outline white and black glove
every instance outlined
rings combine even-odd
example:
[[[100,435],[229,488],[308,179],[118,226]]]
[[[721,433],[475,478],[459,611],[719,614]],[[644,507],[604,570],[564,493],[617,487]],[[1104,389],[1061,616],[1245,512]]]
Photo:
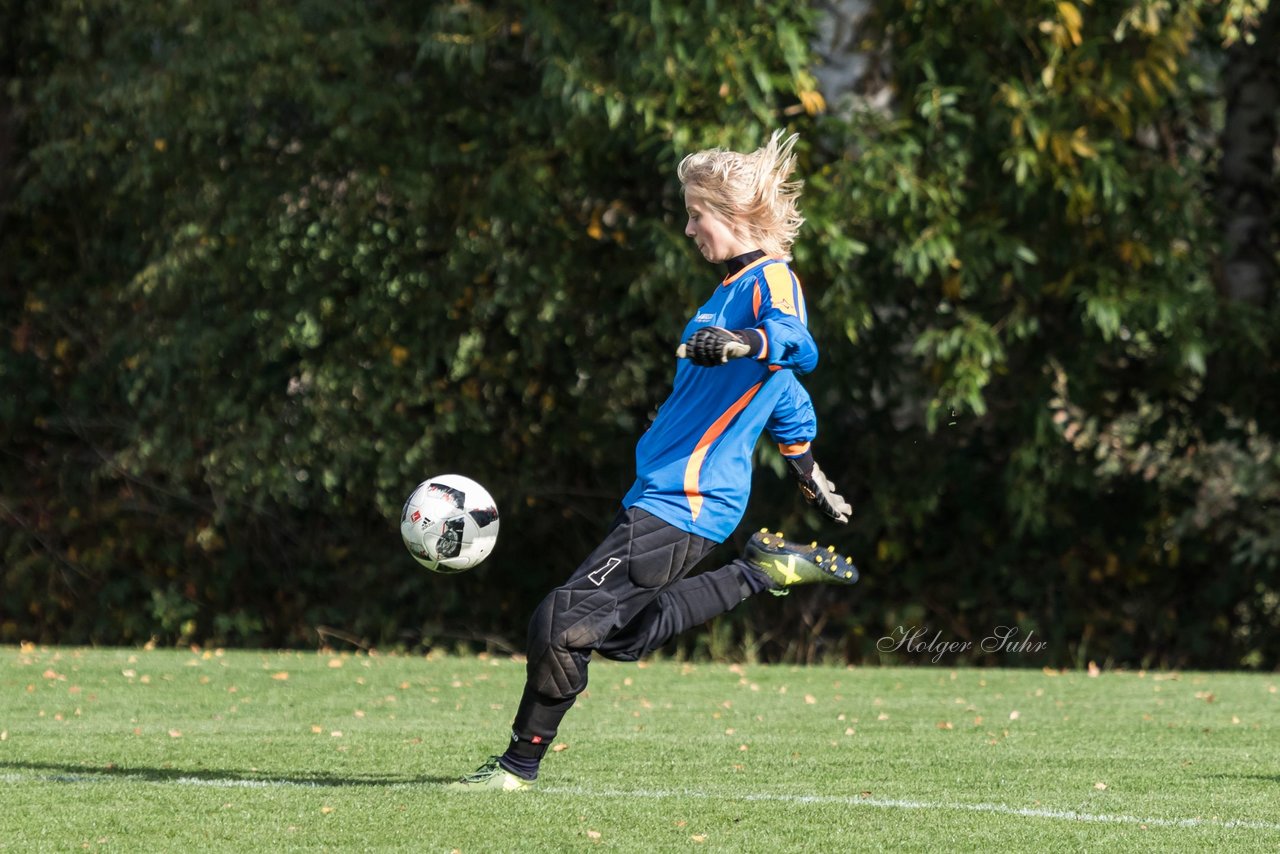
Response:
[[[798,457],[787,457],[788,461],[797,480],[801,492],[809,503],[813,505],[835,521],[845,525],[853,511],[851,506],[842,496],[837,493],[835,485],[828,480],[814,459],[810,451]]]
[[[677,358],[689,358],[694,364],[704,367],[714,367],[727,363],[730,359],[739,358],[758,353],[763,349],[764,340],[762,334],[756,329],[736,330],[729,330],[719,327],[710,326],[700,328],[693,333],[687,341],[677,348]]]

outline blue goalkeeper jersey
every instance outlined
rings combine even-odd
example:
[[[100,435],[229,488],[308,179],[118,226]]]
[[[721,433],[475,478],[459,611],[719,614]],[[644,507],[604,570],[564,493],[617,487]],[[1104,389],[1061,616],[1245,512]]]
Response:
[[[811,400],[797,377],[815,368],[819,352],[808,330],[806,310],[800,283],[784,261],[764,256],[728,276],[689,321],[680,340],[687,340],[699,327],[717,326],[729,329],[757,328],[764,336],[764,346],[757,358],[738,358],[708,369],[678,359],[672,393],[660,407],[656,419],[638,443],[636,451],[637,479],[622,501],[625,508],[640,507],[676,527],[719,543],[727,539],[742,519],[750,493],[753,450],[761,433],[767,429],[785,456],[804,454],[816,434],[816,418]]]

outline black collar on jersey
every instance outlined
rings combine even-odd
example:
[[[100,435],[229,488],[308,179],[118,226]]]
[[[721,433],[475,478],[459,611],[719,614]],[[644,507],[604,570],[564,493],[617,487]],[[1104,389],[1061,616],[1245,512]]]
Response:
[[[728,276],[733,276],[752,263],[767,255],[763,250],[753,250],[753,251],[728,259],[725,263]]]

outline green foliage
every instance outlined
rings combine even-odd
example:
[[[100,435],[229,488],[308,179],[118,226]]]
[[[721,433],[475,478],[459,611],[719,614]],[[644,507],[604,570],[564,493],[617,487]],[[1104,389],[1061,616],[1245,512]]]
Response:
[[[1204,59],[1220,47],[1206,4],[1112,6],[983,3],[876,3],[867,44],[888,44],[896,103],[890,114],[857,108],[821,123],[822,167],[811,183],[856,233],[859,246],[830,255],[818,244],[806,258],[810,283],[821,270],[819,324],[843,317],[844,329],[827,329],[823,358],[840,364],[823,429],[860,438],[836,480],[863,484],[862,542],[878,542],[867,594],[890,604],[884,626],[921,621],[971,637],[1001,623],[1033,628],[1080,665],[1095,656],[1127,661],[1205,660],[1266,666],[1277,659],[1265,629],[1239,630],[1239,614],[1271,613],[1277,576],[1270,568],[1218,579],[1211,569],[1232,552],[1268,550],[1270,539],[1244,538],[1236,520],[1207,531],[1168,523],[1191,512],[1187,501],[1207,472],[1182,470],[1159,481],[1111,474],[1077,451],[1052,419],[1055,380],[1067,376],[1077,403],[1105,419],[1124,419],[1145,401],[1180,401],[1137,442],[1198,425],[1215,442],[1214,403],[1230,397],[1240,413],[1259,411],[1238,398],[1235,368],[1248,358],[1268,363],[1275,318],[1249,317],[1218,299],[1212,279],[1215,215],[1209,204],[1212,64]],[[1251,471],[1251,487],[1265,494],[1275,471],[1263,466]],[[1274,436],[1273,413],[1259,433]],[[839,330],[850,347],[832,347]]]
[[[335,624],[379,641],[459,618],[459,603],[476,601],[490,570],[517,580],[491,593],[492,615],[467,615],[471,632],[511,631],[549,579],[567,573],[599,534],[631,477],[631,446],[669,382],[673,332],[717,274],[695,265],[680,236],[672,165],[686,146],[760,141],[778,109],[812,93],[812,79],[798,65],[803,40],[768,5],[724,17],[708,7],[620,5],[605,23],[551,6],[439,4],[423,16],[412,3],[341,9],[325,2],[263,11],[68,1],[28,17],[16,87],[27,93],[26,174],[18,211],[34,224],[5,243],[25,261],[22,359],[5,358],[48,406],[14,408],[5,422],[22,431],[15,471],[63,477],[23,495],[6,490],[8,597],[58,606],[7,626],[6,636],[211,638],[237,642],[313,643],[315,626]],[[507,533],[490,569],[447,585],[407,563],[394,531],[402,498],[427,473],[464,470],[495,486]],[[138,609],[133,617],[82,607],[117,585]],[[746,132],[727,119],[759,118]]]
[[[368,643],[515,645],[532,604],[594,545],[631,479],[634,442],[669,386],[675,333],[718,276],[686,246],[674,164],[701,146],[754,147],[778,126],[800,131],[806,225],[795,252],[824,359],[807,381],[821,415],[817,457],[859,510],[851,528],[834,532],[798,502],[772,451],[764,447],[745,530],[766,525],[811,532],[858,556],[866,580],[852,601],[821,590],[743,607],[710,634],[681,640],[685,653],[801,661],[868,658],[881,631],[917,621],[977,636],[1003,623],[1050,638],[1055,659],[1274,666],[1278,558],[1269,511],[1250,512],[1245,497],[1275,492],[1276,404],[1247,393],[1250,378],[1274,372],[1275,314],[1224,303],[1213,287],[1217,214],[1209,201],[1223,44],[1248,35],[1258,4],[878,3],[859,44],[884,44],[894,98],[887,111],[851,110],[818,92],[809,45],[822,11],[793,4],[618,2],[594,11],[509,2],[329,4],[316,0],[274,8],[64,0],[5,11],[4,108],[18,156],[0,179],[0,299],[9,338],[0,349],[0,555],[5,567],[0,638],[306,645],[331,635]],[[400,501],[424,475],[461,470],[491,485],[504,515],[500,547],[483,569],[449,580],[418,573],[395,537]],[[1229,509],[1205,495],[1237,495]]]

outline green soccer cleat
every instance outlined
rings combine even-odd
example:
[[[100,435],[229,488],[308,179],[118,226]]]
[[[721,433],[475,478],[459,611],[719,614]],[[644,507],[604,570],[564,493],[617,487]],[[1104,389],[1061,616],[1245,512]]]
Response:
[[[500,765],[498,756],[491,756],[480,768],[455,782],[448,784],[447,789],[454,791],[478,791],[483,790],[516,791],[532,788],[533,781],[525,779],[507,770]]]
[[[775,594],[784,595],[790,588],[798,585],[820,583],[846,585],[855,584],[859,578],[858,570],[849,558],[837,554],[834,547],[821,547],[815,542],[808,546],[787,542],[781,532],[771,533],[765,528],[751,536],[744,551],[744,560],[769,578],[776,587]]]

